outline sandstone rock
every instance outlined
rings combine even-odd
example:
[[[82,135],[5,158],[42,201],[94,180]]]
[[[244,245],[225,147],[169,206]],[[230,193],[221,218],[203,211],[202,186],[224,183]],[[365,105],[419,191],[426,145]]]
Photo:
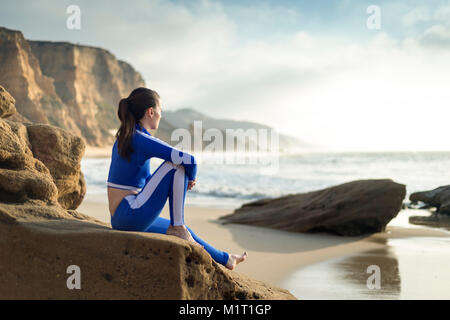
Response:
[[[412,193],[409,198],[411,202],[416,203],[420,201],[424,203],[437,209],[437,213],[450,215],[450,185],[442,186],[432,190]]]
[[[383,231],[388,222],[396,216],[401,208],[406,192],[405,185],[396,183],[389,179],[372,179],[354,181],[316,191],[299,194],[293,194],[274,199],[264,199],[244,204],[233,213],[219,218],[226,223],[239,223],[272,228],[295,232],[327,232],[347,236],[353,236]]]
[[[14,114],[16,110],[15,107],[15,100],[1,85],[0,88],[0,118],[5,118],[10,116]]]
[[[51,177],[47,168],[38,160],[32,157],[31,151],[29,149],[26,142],[20,139],[19,134],[22,138],[26,135],[24,125],[17,124],[15,128],[19,135],[15,134],[9,125],[5,120],[0,119],[0,201],[11,202],[23,202],[29,199],[40,199],[51,203],[57,201],[58,190]]]
[[[214,261],[205,250],[192,246],[185,241],[175,237],[157,234],[115,231],[99,222],[91,221],[80,214],[71,214],[59,207],[41,206],[37,202],[28,206],[0,204],[0,286],[0,299],[296,299],[288,291],[228,270]],[[69,275],[65,272],[70,265],[78,265],[81,270],[81,290],[69,290],[65,284]]]
[[[0,189],[1,191],[0,200],[10,202],[22,202],[31,199],[42,199],[51,202],[56,198],[58,191],[51,178],[46,175],[34,171],[22,170],[16,170],[0,169]]]
[[[0,119],[0,201],[21,203],[31,199],[40,199],[52,203],[58,201],[63,208],[76,209],[82,201],[86,191],[86,186],[80,166],[80,162],[84,152],[85,145],[82,139],[62,129],[42,124],[23,124],[8,120]]]
[[[32,151],[35,158],[40,160],[49,170],[58,189],[58,201],[64,209],[76,209],[80,204],[86,192],[86,184],[81,169],[80,164],[85,148],[84,140],[62,129],[46,125],[37,124],[27,125],[28,133]]]

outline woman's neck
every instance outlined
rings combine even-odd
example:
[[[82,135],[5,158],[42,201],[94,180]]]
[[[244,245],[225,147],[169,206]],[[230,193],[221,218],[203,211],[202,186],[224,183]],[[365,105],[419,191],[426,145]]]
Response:
[[[140,120],[138,124],[142,127],[145,128],[149,133],[151,129],[149,125],[148,124],[141,121]]]

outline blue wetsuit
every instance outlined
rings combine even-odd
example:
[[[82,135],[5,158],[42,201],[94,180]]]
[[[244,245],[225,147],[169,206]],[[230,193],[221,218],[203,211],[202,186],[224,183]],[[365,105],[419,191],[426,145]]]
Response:
[[[188,182],[196,178],[197,165],[195,159],[192,155],[181,151],[154,137],[144,128],[136,123],[131,145],[134,151],[131,153],[130,162],[118,154],[117,139],[113,145],[111,162],[106,186],[121,189],[138,191],[138,194],[131,194],[123,198],[111,219],[112,229],[131,231],[151,232],[165,234],[169,224],[177,226],[184,224],[184,206]],[[226,252],[216,249],[197,236],[191,229],[187,227],[195,241],[201,244],[216,262],[226,265],[229,256]],[[150,160],[153,156],[165,160],[151,175],[150,171]],[[169,197],[170,220],[163,218],[159,216],[166,202]]]

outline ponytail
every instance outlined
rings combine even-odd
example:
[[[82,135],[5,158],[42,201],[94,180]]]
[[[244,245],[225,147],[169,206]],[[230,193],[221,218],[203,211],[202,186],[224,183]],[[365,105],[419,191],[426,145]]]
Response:
[[[135,125],[144,115],[146,110],[150,107],[155,107],[159,102],[159,95],[153,90],[141,87],[133,90],[129,97],[120,100],[118,110],[118,116],[121,122],[121,124],[116,134],[118,152],[120,156],[130,161],[131,153],[134,151],[132,147],[132,138],[135,131]]]
[[[121,123],[119,129],[116,134],[117,142],[117,146],[120,156],[130,161],[130,154],[134,151],[131,145],[131,139],[133,135],[135,129],[136,121],[133,114],[131,112],[129,107],[130,101],[127,97],[126,99],[120,100],[119,105],[118,115]]]

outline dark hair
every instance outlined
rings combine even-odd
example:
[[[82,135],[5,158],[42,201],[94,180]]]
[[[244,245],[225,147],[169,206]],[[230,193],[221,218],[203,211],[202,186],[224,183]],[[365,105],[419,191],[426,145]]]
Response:
[[[131,145],[132,137],[135,131],[135,125],[144,115],[147,109],[151,107],[154,108],[160,103],[160,96],[156,91],[146,88],[141,87],[133,90],[128,97],[120,100],[118,110],[118,116],[121,122],[121,124],[116,134],[118,151],[119,155],[130,161],[130,154],[134,151]]]

